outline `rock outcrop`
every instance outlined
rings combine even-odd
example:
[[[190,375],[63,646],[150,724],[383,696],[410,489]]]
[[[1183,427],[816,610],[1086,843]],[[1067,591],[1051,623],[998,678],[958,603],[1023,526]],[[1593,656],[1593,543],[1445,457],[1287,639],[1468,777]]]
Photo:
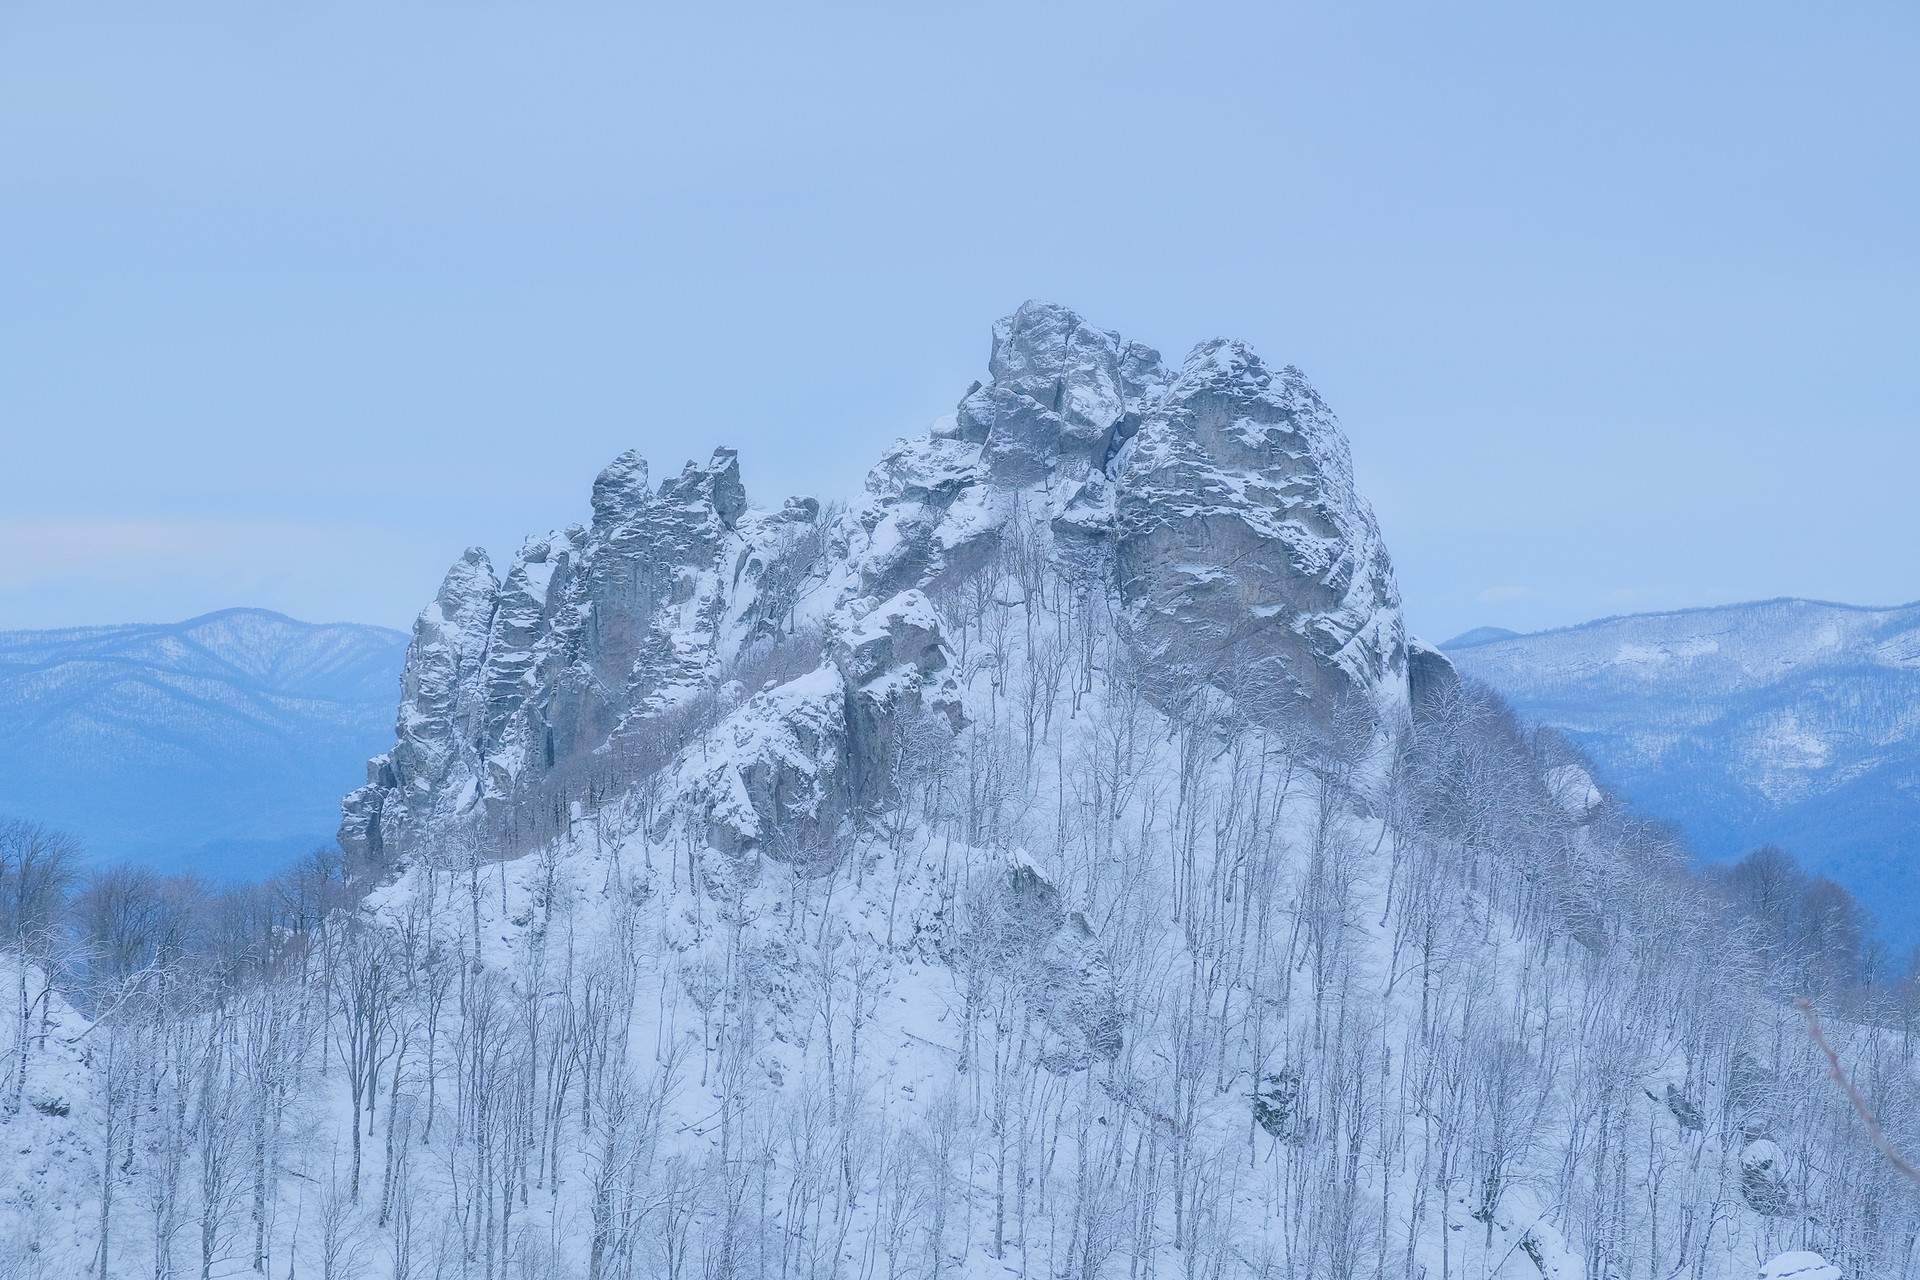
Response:
[[[690,463],[678,474],[650,488],[646,463],[632,452],[615,459],[593,483],[592,522],[527,542],[503,580],[496,579],[484,553],[473,549],[450,571],[439,594],[416,623],[405,675],[394,750],[370,763],[367,785],[347,797],[340,839],[349,852],[371,860],[402,859],[439,837],[504,839],[500,852],[542,835],[540,805],[570,787],[576,799],[658,763],[670,712],[715,684],[722,665],[769,620],[756,588],[765,580],[778,604],[788,553],[817,517],[817,504],[799,501],[772,512],[748,514],[734,452],[719,449],[704,467]]]
[[[1174,371],[1152,349],[1090,326],[1067,308],[1030,302],[994,326],[988,382],[970,387],[953,415],[886,453],[860,500],[833,517],[808,498],[765,511],[750,508],[733,451],[723,450],[655,486],[638,454],[622,454],[593,483],[591,523],[528,542],[501,580],[478,550],[461,559],[415,627],[394,750],[370,763],[368,783],[346,801],[342,843],[365,859],[399,861],[436,841],[484,839],[496,855],[524,848],[573,809],[669,763],[687,735],[713,731],[726,748],[685,781],[713,847],[735,854],[767,845],[784,822],[834,825],[875,802],[885,789],[887,741],[910,718],[934,707],[959,724],[938,600],[977,571],[1056,573],[1104,600],[1156,691],[1212,687],[1250,715],[1323,721],[1348,701],[1390,718],[1408,708],[1408,650],[1392,570],[1370,510],[1357,495],[1340,426],[1298,369],[1271,370],[1241,343],[1204,342]],[[699,709],[744,673],[739,710]]]
[[[1222,340],[1202,343],[1175,372],[1151,349],[1089,326],[1066,308],[1030,302],[995,326],[988,384],[976,384],[928,438],[895,446],[870,478],[865,512],[849,543],[870,589],[895,590],[969,568],[1006,533],[1017,512],[1043,512],[1058,555],[1099,564],[1148,665],[1175,683],[1217,685],[1255,710],[1323,717],[1353,694],[1377,712],[1398,715],[1408,703],[1407,641],[1391,564],[1370,509],[1355,491],[1349,450],[1335,417],[1297,369],[1271,370],[1243,344]]]
[[[1114,503],[1117,586],[1151,658],[1223,686],[1238,699],[1279,696],[1277,710],[1326,705],[1350,692],[1405,689],[1406,641],[1391,566],[1371,512],[1355,492],[1346,442],[1331,412],[1296,368],[1271,371],[1244,344],[1217,340],[1197,346],[1117,462]]]

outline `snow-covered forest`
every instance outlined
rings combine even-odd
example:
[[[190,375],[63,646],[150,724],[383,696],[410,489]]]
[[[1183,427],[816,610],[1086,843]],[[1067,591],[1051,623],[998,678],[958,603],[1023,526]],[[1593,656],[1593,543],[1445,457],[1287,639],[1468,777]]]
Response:
[[[0,1179],[12,1275],[940,1280],[960,1276],[1487,1280],[1747,1280],[1778,1254],[1815,1250],[1847,1278],[1915,1274],[1920,1195],[1874,1147],[1791,1000],[1804,994],[1894,1144],[1915,1150],[1917,988],[1868,947],[1857,907],[1771,852],[1709,879],[1669,836],[1605,796],[1563,741],[1532,733],[1403,630],[1392,572],[1332,416],[1295,370],[1271,371],[1237,343],[1205,343],[1178,369],[1061,309],[1031,304],[996,327],[991,377],[929,434],[895,447],[850,506],[749,507],[730,453],[653,486],[637,457],[618,459],[594,485],[593,522],[529,542],[504,578],[469,552],[415,628],[394,746],[347,802],[341,844],[262,884],[221,890],[128,868],[88,874],[58,834],[17,823],[0,835],[10,1016]]]

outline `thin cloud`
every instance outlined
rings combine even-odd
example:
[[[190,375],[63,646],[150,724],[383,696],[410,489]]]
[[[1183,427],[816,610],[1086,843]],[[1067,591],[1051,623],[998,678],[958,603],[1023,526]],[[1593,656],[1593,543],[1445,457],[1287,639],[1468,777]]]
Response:
[[[241,521],[92,519],[0,519],[0,588],[21,589],[56,580],[80,577],[110,580],[132,574],[172,573],[197,577],[214,568],[285,569],[325,559],[347,558],[371,549],[378,535],[367,527],[288,521]]]
[[[55,575],[98,570],[102,567],[215,554],[244,544],[249,533],[258,533],[227,522],[153,520],[14,520],[0,521],[0,585],[19,588]]]

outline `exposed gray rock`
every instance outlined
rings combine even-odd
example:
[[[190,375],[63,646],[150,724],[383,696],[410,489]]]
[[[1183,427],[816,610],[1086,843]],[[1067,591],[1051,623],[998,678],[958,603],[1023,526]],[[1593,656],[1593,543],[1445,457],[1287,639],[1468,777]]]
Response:
[[[368,785],[348,798],[341,840],[365,856],[396,858],[455,829],[501,853],[528,847],[558,815],[671,763],[683,742],[711,733],[702,759],[721,763],[685,780],[710,843],[726,852],[773,847],[787,824],[818,830],[847,820],[883,797],[898,736],[930,708],[961,723],[941,619],[928,593],[1022,547],[1089,591],[1106,593],[1160,691],[1212,685],[1260,715],[1327,714],[1356,697],[1377,713],[1400,714],[1408,702],[1408,656],[1391,569],[1371,513],[1355,493],[1341,429],[1297,369],[1274,373],[1238,343],[1205,342],[1172,374],[1152,349],[1090,326],[1066,308],[1031,302],[995,325],[988,382],[971,387],[952,417],[888,451],[868,479],[865,497],[830,521],[810,499],[751,510],[731,449],[655,485],[637,453],[621,454],[593,483],[591,524],[530,541],[500,582],[477,551],[461,561],[416,628],[394,751],[370,764]],[[760,673],[775,652],[779,672],[747,683],[748,705],[722,721],[708,707],[731,672]]]
[[[976,386],[962,401],[955,417],[959,439],[984,446],[984,459],[995,482],[1016,487],[1054,476],[1075,479],[1105,466],[1114,445],[1138,428],[1140,407],[1167,379],[1157,351],[1089,326],[1069,309],[1030,301],[994,326],[989,383]]]
[[[831,840],[851,808],[852,792],[846,765],[845,687],[835,668],[828,666],[753,697],[709,734],[706,750],[683,763],[674,788],[683,799],[682,812],[698,821],[708,846],[736,858],[756,848],[784,862],[809,863],[828,857]]]
[[[887,797],[889,765],[898,748],[897,736],[905,721],[929,702],[944,714],[955,729],[960,725],[959,697],[951,679],[938,678],[948,664],[947,647],[937,613],[922,592],[906,591],[866,613],[832,641],[831,656],[845,684],[847,774],[853,801],[868,807]]]
[[[1348,447],[1330,411],[1296,368],[1273,373],[1243,344],[1213,340],[1196,348],[1119,461],[1115,491],[1117,584],[1150,658],[1219,684],[1239,698],[1281,695],[1285,704],[1328,705],[1346,693],[1405,686],[1406,644],[1392,569],[1370,510],[1354,491]]]
[[[1337,421],[1296,368],[1272,372],[1242,344],[1217,339],[1197,347],[1177,373],[1170,373],[1151,349],[1089,326],[1065,308],[1032,302],[996,325],[989,382],[972,386],[953,416],[923,440],[897,444],[868,479],[868,499],[843,547],[866,593],[886,594],[976,567],[1021,512],[1044,511],[1063,565],[1103,564],[1158,686],[1216,684],[1254,712],[1278,716],[1310,707],[1322,721],[1355,698],[1374,712],[1396,718],[1409,701],[1407,643],[1390,563],[1370,509],[1354,490],[1350,455]]]
[[[818,554],[794,529],[811,527],[818,503],[800,499],[773,513],[749,517],[734,451],[719,449],[705,466],[693,464],[650,490],[647,464],[631,451],[614,460],[593,484],[593,524],[528,541],[502,583],[495,579],[483,553],[472,550],[449,574],[440,594],[415,626],[393,752],[369,766],[369,784],[346,799],[340,838],[349,851],[370,858],[402,859],[431,839],[480,839],[491,851],[511,851],[542,835],[545,811],[661,762],[662,717],[716,683],[721,669],[766,616],[756,607],[760,582],[781,579],[791,603],[795,557]]]
[[[877,607],[860,609],[860,618],[831,641],[832,659],[852,687],[863,687],[895,669],[910,669],[925,678],[947,665],[939,617],[922,591],[906,591]]]
[[[1416,638],[1408,637],[1407,649],[1409,698],[1415,718],[1436,712],[1461,688],[1458,670],[1442,651]]]
[[[500,588],[484,550],[471,547],[446,575],[438,593],[416,621],[403,674],[394,748],[369,763],[368,785],[350,794],[344,802],[340,842],[350,854],[375,861],[387,855],[398,825],[411,814],[425,818],[441,814],[461,801],[445,789],[449,779],[475,765],[481,729],[486,717],[486,641]]]
[[[1795,1209],[1785,1154],[1774,1141],[1762,1138],[1748,1143],[1740,1151],[1741,1183],[1742,1194],[1749,1207],[1759,1214],[1770,1217],[1790,1217]]]
[[[853,611],[860,616],[827,643],[829,661],[815,670],[757,694],[709,734],[701,751],[683,764],[674,789],[688,799],[684,812],[697,818],[710,846],[732,856],[758,849],[781,861],[810,864],[833,855],[832,841],[848,819],[887,798],[888,767],[901,723],[928,703],[957,711],[957,697],[943,673],[948,661],[938,616],[922,593],[912,590],[876,606],[858,601]]]

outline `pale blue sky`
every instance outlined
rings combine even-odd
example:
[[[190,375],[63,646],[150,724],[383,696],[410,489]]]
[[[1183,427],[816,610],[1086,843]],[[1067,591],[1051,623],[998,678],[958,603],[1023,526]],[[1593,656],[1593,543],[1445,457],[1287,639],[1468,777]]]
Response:
[[[984,365],[990,322],[1029,296],[1060,300],[1177,358],[1197,339],[1229,333],[1305,370],[1342,416],[1401,574],[1412,625],[1437,639],[1482,622],[1528,629],[1617,612],[1793,593],[1878,604],[1920,597],[1920,380],[1920,8],[1908,3],[1199,5],[676,6],[461,4],[8,5],[0,11],[0,628],[175,618],[233,604],[405,626],[465,544],[509,554],[521,536],[581,517],[594,470],[626,446],[664,468],[732,443],[757,498],[850,492],[882,445],[945,411]]]

